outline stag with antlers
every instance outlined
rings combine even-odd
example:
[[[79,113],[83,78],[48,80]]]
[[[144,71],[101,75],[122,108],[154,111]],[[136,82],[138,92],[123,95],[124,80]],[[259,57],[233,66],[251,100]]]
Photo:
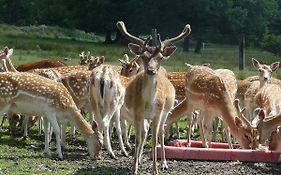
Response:
[[[175,95],[175,89],[166,76],[159,72],[160,65],[169,58],[176,49],[176,47],[171,45],[185,38],[191,32],[190,25],[186,25],[181,34],[176,37],[163,41],[161,41],[159,33],[157,39],[159,44],[155,47],[149,46],[148,44],[151,39],[150,35],[145,41],[128,33],[124,23],[120,20],[116,25],[120,31],[126,38],[132,42],[128,46],[131,52],[137,55],[139,55],[143,62],[144,67],[144,71],[140,73],[127,85],[125,99],[125,106],[132,115],[136,131],[134,166],[134,173],[137,174],[139,164],[141,160],[143,147],[144,146],[149,126],[151,124],[152,134],[152,147],[153,169],[153,174],[158,174],[156,162],[157,157],[156,149],[156,145],[158,141],[158,133],[160,134],[161,152],[161,161],[163,169],[168,167],[165,159],[164,144],[164,124],[168,114],[173,107]]]

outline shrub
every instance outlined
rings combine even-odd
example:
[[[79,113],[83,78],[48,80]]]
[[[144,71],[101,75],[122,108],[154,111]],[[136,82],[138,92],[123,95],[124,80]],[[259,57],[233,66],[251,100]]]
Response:
[[[267,35],[264,40],[262,45],[263,49],[264,49],[272,53],[276,56],[280,56],[281,54],[281,35],[277,35],[271,34],[273,35]]]

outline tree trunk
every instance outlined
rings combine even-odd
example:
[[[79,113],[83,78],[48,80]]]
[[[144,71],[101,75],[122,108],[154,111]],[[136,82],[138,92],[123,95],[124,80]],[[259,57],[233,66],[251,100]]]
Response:
[[[189,50],[190,45],[190,41],[189,37],[187,37],[184,39],[183,46],[183,50],[184,52],[188,52]]]
[[[200,39],[198,39],[196,45],[194,53],[195,52],[196,53],[200,53],[202,46],[202,40]]]
[[[105,43],[109,44],[112,43],[111,35],[111,31],[108,31],[106,32]]]

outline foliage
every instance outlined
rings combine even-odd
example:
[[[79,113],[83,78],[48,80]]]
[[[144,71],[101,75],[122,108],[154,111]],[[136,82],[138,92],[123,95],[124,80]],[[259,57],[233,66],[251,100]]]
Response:
[[[280,56],[281,54],[281,35],[277,35],[271,34],[273,35],[269,35],[265,37],[263,44],[263,48],[268,51],[272,53],[277,56]]]

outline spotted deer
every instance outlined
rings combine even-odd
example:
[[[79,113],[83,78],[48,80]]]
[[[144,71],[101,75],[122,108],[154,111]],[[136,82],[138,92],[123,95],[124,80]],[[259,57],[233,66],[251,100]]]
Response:
[[[260,62],[253,58],[252,57],[252,62],[254,67],[260,72],[259,77],[259,81],[253,81],[251,84],[248,88],[244,95],[244,102],[246,109],[246,117],[249,117],[249,121],[253,121],[255,115],[254,113],[255,105],[256,107],[255,101],[255,97],[257,93],[260,89],[266,85],[267,85],[271,78],[273,72],[278,70],[278,68],[280,64],[280,62],[275,62],[270,65],[263,64],[259,63]]]
[[[24,133],[24,137],[27,137],[27,132],[28,128],[32,126],[40,117],[34,116],[25,116],[17,114],[13,114],[9,113],[7,115],[9,120],[10,128],[10,129],[12,132],[12,133],[16,131],[18,121],[22,125]],[[5,47],[2,52],[0,57],[2,61],[3,65],[0,66],[5,69],[5,72],[18,72],[18,71],[14,66],[10,58],[13,53],[13,49],[9,49],[8,47]],[[58,81],[61,75],[57,72],[53,70],[49,69],[32,69],[33,70],[29,72],[35,73],[37,74],[53,80]],[[41,135],[41,123],[40,121],[39,128],[39,132]],[[35,65],[42,65],[43,62],[39,62],[42,64],[34,64],[33,67],[34,68]],[[32,66],[22,66],[26,68],[29,67],[29,68]]]
[[[206,117],[204,115],[200,115],[199,116],[200,112],[195,116],[193,111],[192,116],[188,116],[187,121],[187,135],[188,145],[186,146],[191,146],[190,144],[191,130],[192,126],[197,122],[199,125],[200,133],[203,145],[203,146],[208,147],[210,146],[210,142],[211,130],[204,132],[203,125],[203,121]],[[231,100],[234,101],[236,95],[237,89],[236,79],[234,73],[231,71],[227,69],[216,69],[218,70],[213,70],[213,73],[220,77],[225,84],[226,88],[226,89],[229,93],[231,97]],[[171,116],[171,118],[179,118],[183,116],[184,115],[188,114],[188,107],[186,103],[187,103],[188,96],[186,96],[186,99],[173,109]],[[214,128],[213,140],[217,139],[216,138],[219,120],[220,116],[216,116],[218,117],[215,117]],[[232,146],[230,134],[227,127],[224,129],[226,133],[226,138],[229,144],[230,148],[234,148]],[[204,135],[206,132],[210,139],[206,141]],[[170,116],[167,121],[168,125],[170,122]],[[207,118],[209,122],[213,121],[211,119]],[[185,80],[185,84],[189,83],[187,81],[189,80]],[[202,69],[207,66],[202,65]],[[192,65],[188,65],[189,67]],[[211,114],[213,114],[212,111]]]
[[[165,75],[158,71],[162,62],[167,60],[172,54],[175,51],[176,47],[171,45],[183,39],[191,32],[190,25],[186,25],[181,34],[173,38],[163,41],[162,42],[158,33],[156,48],[148,45],[148,44],[151,39],[150,35],[145,41],[128,33],[124,23],[120,20],[117,24],[117,27],[126,38],[132,42],[128,46],[131,52],[137,55],[139,55],[142,60],[144,67],[144,71],[136,75],[134,79],[130,81],[126,88],[125,105],[131,115],[136,130],[134,164],[134,174],[137,174],[138,170],[138,166],[141,161],[142,153],[146,138],[149,126],[152,128],[152,148],[153,170],[153,174],[158,174],[156,162],[157,156],[156,149],[156,145],[158,141],[158,132],[160,137],[161,151],[161,162],[163,168],[167,168],[164,149],[164,126],[168,113],[173,107],[175,95],[175,90],[173,86]]]
[[[124,155],[127,155],[124,145],[121,132],[120,123],[120,109],[123,103],[124,99],[124,88],[121,84],[120,78],[118,73],[109,66],[103,66],[101,65],[90,71],[78,71],[67,74],[64,75],[61,80],[64,85],[69,91],[79,109],[85,109],[89,112],[90,116],[90,121],[96,120],[97,121],[100,131],[104,133],[104,138],[105,146],[107,150],[112,157],[116,159],[116,157],[112,150],[110,142],[109,132],[108,129],[112,117],[115,123],[120,146],[121,150]],[[63,135],[63,144],[65,139],[65,135]],[[63,129],[65,130],[65,125]]]
[[[200,110],[200,115],[202,115],[203,126],[200,130],[201,136],[206,137],[202,139],[207,141],[206,145],[210,142],[212,135],[212,118],[215,117],[221,116],[223,123],[228,126],[231,133],[237,140],[241,147],[247,149],[251,148],[253,131],[246,119],[241,119],[236,112],[235,108],[233,104],[233,97],[226,82],[222,78],[219,74],[210,68],[205,66],[194,66],[188,65],[189,69],[186,74],[186,100],[181,103],[171,111],[171,115],[168,117],[167,121],[168,123],[173,122],[177,120],[184,114],[191,114],[195,110]],[[204,128],[205,132],[204,134],[203,128]]]
[[[265,142],[269,137],[271,133],[275,130],[277,126],[281,125],[281,93],[281,89],[278,85],[272,84],[268,84],[264,86],[263,86],[257,93],[254,98],[255,99],[254,103],[256,104],[255,109],[255,113],[257,113],[258,114],[254,121],[251,125],[253,129],[257,129],[257,138],[256,138],[259,142],[260,144],[264,144]]]
[[[76,126],[86,140],[90,156],[93,157],[99,156],[101,152],[102,136],[99,132],[96,123],[93,121],[93,127],[84,120],[80,113],[67,89],[61,84],[41,76],[29,73],[7,72],[1,73],[0,80],[0,99],[1,107],[0,112],[3,113],[11,112],[21,114],[43,116],[45,120],[44,121],[49,121],[54,130],[56,137],[56,146],[57,150],[56,153],[61,160],[63,157],[61,149],[61,143],[59,122],[63,123],[68,122]],[[44,122],[45,138],[45,152],[47,155],[51,155],[49,148],[49,138],[48,123]]]

